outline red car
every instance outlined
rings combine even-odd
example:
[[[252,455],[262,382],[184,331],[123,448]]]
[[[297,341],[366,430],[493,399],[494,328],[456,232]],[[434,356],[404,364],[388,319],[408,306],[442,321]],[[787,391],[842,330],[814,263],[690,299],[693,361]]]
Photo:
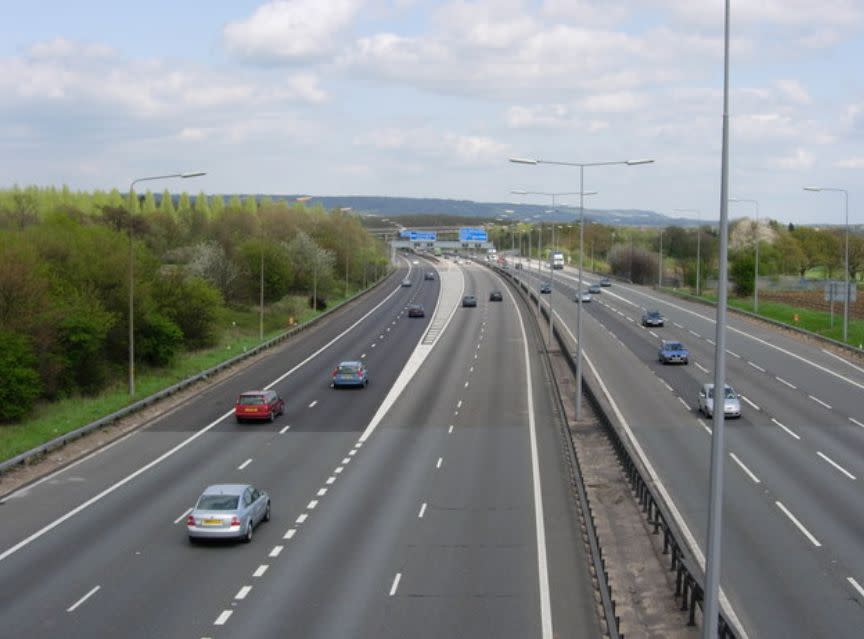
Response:
[[[274,390],[263,390],[261,391],[250,391],[242,393],[235,404],[234,409],[235,417],[238,423],[248,420],[261,420],[274,421],[275,417],[284,413],[284,402]]]

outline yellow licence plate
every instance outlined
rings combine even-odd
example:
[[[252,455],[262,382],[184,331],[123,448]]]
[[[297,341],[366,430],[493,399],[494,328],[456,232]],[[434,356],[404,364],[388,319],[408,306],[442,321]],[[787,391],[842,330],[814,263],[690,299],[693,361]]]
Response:
[[[221,519],[203,519],[203,524],[208,526],[221,525],[223,523]]]
[[[257,412],[257,409],[255,408],[245,408],[243,411],[252,413]]]

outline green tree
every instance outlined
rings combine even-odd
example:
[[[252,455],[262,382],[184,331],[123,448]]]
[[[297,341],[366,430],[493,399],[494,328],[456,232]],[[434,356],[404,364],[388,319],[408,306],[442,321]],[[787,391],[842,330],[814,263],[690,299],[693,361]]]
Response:
[[[257,202],[255,196],[251,195],[247,195],[242,202],[242,209],[247,213],[251,215],[257,214],[258,208]]]
[[[275,243],[260,239],[245,241],[239,248],[239,252],[246,283],[243,287],[247,293],[247,301],[254,302],[259,299],[261,266],[262,254],[264,263],[264,293],[265,303],[271,303],[281,299],[292,289],[294,266],[285,245]]]
[[[755,264],[755,258],[753,252],[745,249],[730,257],[729,272],[729,276],[735,287],[735,294],[740,297],[748,297],[752,295],[754,290]]]
[[[96,296],[81,292],[72,292],[67,299],[63,301],[58,330],[60,353],[64,366],[63,380],[66,391],[79,390],[90,395],[101,389],[107,380],[108,370],[106,353],[108,335],[111,329],[116,324],[117,316],[106,311]]]
[[[155,199],[153,193],[148,189],[145,194],[144,200],[141,209],[142,214],[147,215],[152,215],[157,209]]]
[[[206,218],[208,219],[212,217],[212,213],[208,196],[202,191],[196,196],[195,203],[195,210]]]
[[[161,278],[154,288],[154,299],[161,313],[171,320],[181,330],[186,346],[192,348],[199,348],[212,345],[216,340],[216,326],[219,313],[222,306],[222,297],[215,287],[201,277],[188,277],[178,270]]]
[[[243,205],[239,196],[235,194],[230,197],[227,205],[227,209],[234,211],[242,211]]]
[[[7,422],[17,420],[29,413],[40,392],[40,382],[36,367],[36,358],[27,338],[22,335],[0,328],[0,398],[0,421]]]
[[[160,200],[160,211],[173,217],[176,216],[176,210],[174,206],[173,199],[168,189],[165,189],[162,194]]]

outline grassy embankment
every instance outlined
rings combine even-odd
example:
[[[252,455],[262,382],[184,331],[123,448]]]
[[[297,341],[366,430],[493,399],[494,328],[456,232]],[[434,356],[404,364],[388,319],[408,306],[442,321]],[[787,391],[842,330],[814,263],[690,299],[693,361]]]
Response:
[[[19,423],[0,427],[0,461],[14,456],[120,409],[129,404],[220,363],[259,344],[259,316],[255,309],[242,311],[230,309],[225,311],[219,325],[226,327],[214,347],[180,355],[171,367],[156,369],[138,369],[136,379],[136,396],[129,398],[125,370],[117,372],[116,382],[102,392],[92,397],[72,397],[37,405],[32,416]],[[265,340],[274,337],[289,328],[289,316],[297,323],[305,322],[320,314],[307,307],[297,316],[291,309],[303,308],[304,297],[268,307],[265,317]],[[342,298],[330,300],[332,306],[341,302]]]

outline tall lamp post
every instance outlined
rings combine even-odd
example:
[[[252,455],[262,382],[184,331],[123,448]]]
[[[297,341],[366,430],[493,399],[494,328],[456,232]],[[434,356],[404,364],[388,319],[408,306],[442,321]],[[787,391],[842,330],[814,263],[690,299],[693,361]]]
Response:
[[[128,321],[129,337],[128,391],[130,396],[134,396],[135,392],[134,340],[134,265],[133,232],[134,186],[139,182],[176,178],[187,179],[206,175],[206,172],[188,172],[136,178],[132,181],[129,188],[129,222],[128,226],[129,246],[129,317]]]
[[[654,159],[647,159],[601,162],[588,162],[584,163],[553,161],[538,159],[510,158],[510,162],[532,165],[547,164],[579,167],[580,171],[580,220],[578,287],[580,292],[577,308],[577,359],[575,416],[577,420],[581,420],[582,370],[582,310],[581,291],[583,287],[584,221],[584,167],[623,165],[629,166],[653,163]]]
[[[697,249],[696,272],[696,292],[697,298],[700,294],[701,256],[701,214],[699,210],[695,209],[674,209],[674,212],[696,213],[697,217]]]
[[[660,232],[659,240],[658,263],[658,289],[662,287],[662,254],[663,230],[661,227]]]
[[[844,342],[848,341],[848,327],[850,288],[849,257],[849,234],[848,211],[848,191],[844,189],[825,187],[814,187],[804,187],[804,190],[809,191],[818,192],[822,191],[843,193],[844,197],[845,219],[844,223],[845,227],[845,248],[844,269],[845,273],[844,282],[845,287],[844,300],[843,339]]]
[[[346,242],[345,261],[345,296],[347,300],[348,294],[348,288],[349,266],[349,256],[347,243]],[[345,214],[352,211],[354,209],[351,207],[343,207],[339,209],[341,213]],[[345,238],[349,237],[347,234]]]
[[[753,199],[729,198],[729,202],[736,203],[750,203],[755,206],[756,214],[755,247],[754,285],[754,313],[758,313],[758,296],[759,250],[759,204],[757,200]]]

